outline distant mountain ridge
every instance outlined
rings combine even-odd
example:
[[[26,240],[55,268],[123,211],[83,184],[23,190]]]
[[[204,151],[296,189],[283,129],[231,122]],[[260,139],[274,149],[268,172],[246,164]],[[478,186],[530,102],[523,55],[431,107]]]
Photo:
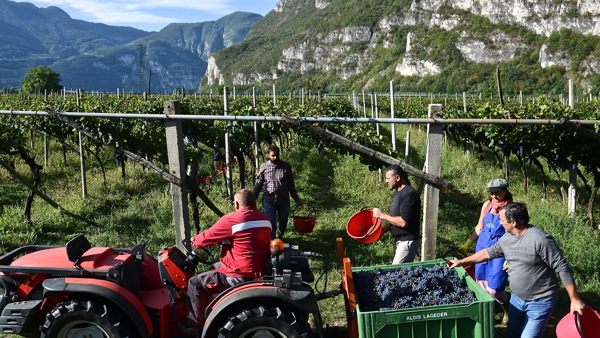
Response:
[[[268,88],[274,83],[282,90],[290,90],[309,85],[328,92],[373,91],[387,91],[392,79],[398,91],[425,91],[442,93],[477,92],[489,95],[496,92],[496,70],[500,70],[500,78],[507,93],[563,93],[569,79],[574,80],[579,92],[595,94],[600,93],[600,0],[573,1],[553,0],[381,0],[372,1],[352,0],[280,0],[275,9],[255,24],[243,42],[217,52],[211,56],[203,85],[264,86]]]
[[[23,77],[29,69],[41,65],[47,65],[62,76],[61,84],[67,88],[79,88],[89,91],[147,91],[150,77],[150,90],[154,92],[170,92],[176,88],[198,89],[199,82],[206,69],[209,55],[215,51],[242,41],[252,25],[263,16],[251,13],[236,12],[215,21],[188,24],[172,23],[158,32],[148,32],[129,27],[112,26],[72,19],[67,13],[57,7],[39,8],[29,3],[0,0],[0,87],[20,87]]]

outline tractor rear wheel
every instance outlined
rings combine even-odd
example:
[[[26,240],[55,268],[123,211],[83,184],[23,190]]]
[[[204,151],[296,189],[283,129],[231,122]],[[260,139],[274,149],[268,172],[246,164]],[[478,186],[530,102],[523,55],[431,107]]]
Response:
[[[245,309],[236,315],[230,317],[226,324],[219,330],[219,338],[271,338],[275,337],[280,338],[303,338],[310,337],[309,326],[303,318],[297,317],[292,311],[284,311],[278,307],[269,308],[261,306],[253,309]]]
[[[130,321],[124,316],[120,310],[100,300],[68,300],[58,304],[47,314],[44,322],[40,328],[41,334],[41,338],[110,338],[132,337]]]

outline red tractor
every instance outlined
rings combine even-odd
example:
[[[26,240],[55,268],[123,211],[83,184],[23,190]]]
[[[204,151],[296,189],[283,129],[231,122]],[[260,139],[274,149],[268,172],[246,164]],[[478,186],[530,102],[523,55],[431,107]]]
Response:
[[[130,249],[101,247],[92,247],[84,235],[79,235],[63,246],[25,246],[0,256],[0,333],[36,337],[171,337],[184,336],[178,329],[178,323],[186,323],[187,305],[187,283],[201,261],[197,253],[187,249],[186,255],[175,246],[160,250],[158,260],[145,253],[145,244],[141,243]],[[324,331],[317,300],[337,296],[341,291],[326,292],[315,294],[312,287],[305,283],[315,280],[306,257],[324,258],[321,254],[297,251],[297,247],[279,242],[272,245],[271,258],[266,265],[264,277],[237,285],[217,295],[206,310],[206,321],[201,337],[295,337],[324,336]],[[313,318],[314,329],[309,326],[310,314]]]

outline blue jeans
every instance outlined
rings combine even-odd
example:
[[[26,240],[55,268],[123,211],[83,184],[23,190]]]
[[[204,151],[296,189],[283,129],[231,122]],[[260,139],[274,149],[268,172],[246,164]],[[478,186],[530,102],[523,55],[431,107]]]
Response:
[[[530,338],[543,337],[544,332],[558,299],[558,296],[549,297],[527,302],[512,294],[510,298],[510,304],[508,313],[509,317],[507,332],[509,338]]]
[[[276,238],[277,230],[278,228],[282,235],[286,231],[289,214],[290,210],[290,204],[276,204],[271,202],[263,201],[263,206],[265,214],[268,216],[271,222],[272,228],[271,238],[273,239]],[[277,227],[277,223],[280,225]]]

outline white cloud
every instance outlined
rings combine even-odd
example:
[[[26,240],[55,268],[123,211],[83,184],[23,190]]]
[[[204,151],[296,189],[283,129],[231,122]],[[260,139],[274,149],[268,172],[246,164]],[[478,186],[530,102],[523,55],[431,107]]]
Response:
[[[183,11],[195,11],[204,12],[215,15],[225,15],[231,11],[230,0],[197,0],[193,1],[187,0],[112,0],[100,2],[96,0],[38,0],[34,1],[29,1],[40,6],[56,6],[74,14],[71,17],[110,24],[137,23],[164,23],[181,22],[181,19],[172,17],[168,15],[161,15],[161,9],[166,12],[171,12],[175,9]],[[69,7],[77,11],[76,15],[68,9]]]
[[[145,0],[17,0],[29,2],[38,7],[45,8],[51,6],[59,7],[69,14],[72,18],[92,22],[98,22],[110,25],[134,27],[148,31],[157,31],[171,23],[177,23],[200,22],[217,20],[222,17],[236,11],[246,11],[264,15],[270,11],[279,0]]]

